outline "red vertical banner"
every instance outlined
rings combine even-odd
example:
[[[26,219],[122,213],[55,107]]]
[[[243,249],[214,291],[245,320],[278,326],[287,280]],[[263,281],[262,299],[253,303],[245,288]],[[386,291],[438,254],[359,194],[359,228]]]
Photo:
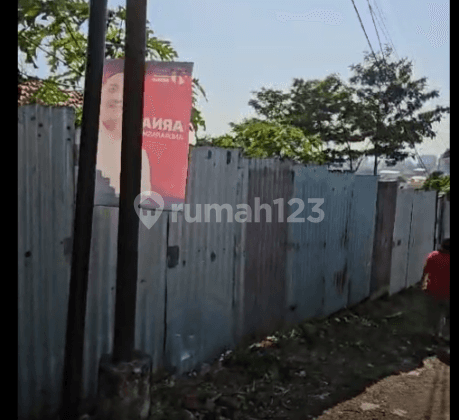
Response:
[[[151,181],[151,190],[161,195],[164,201],[164,208],[168,209],[174,203],[184,203],[188,163],[189,137],[190,122],[192,103],[192,63],[156,62],[149,62],[146,69],[143,138],[143,148],[146,150],[150,167]]]
[[[146,62],[144,97],[141,192],[151,191],[161,195],[164,202],[164,209],[171,209],[172,204],[184,203],[187,177],[191,111],[192,107],[192,73],[193,63],[173,62],[152,62]],[[123,104],[124,60],[108,60],[105,65],[102,91],[99,140],[98,146],[97,167],[99,174],[97,178],[95,203],[99,205],[115,205],[119,196],[119,183],[121,159],[122,108]]]

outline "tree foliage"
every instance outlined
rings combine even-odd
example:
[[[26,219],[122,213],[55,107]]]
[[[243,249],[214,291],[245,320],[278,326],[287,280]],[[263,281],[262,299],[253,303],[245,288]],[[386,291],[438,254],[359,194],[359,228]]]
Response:
[[[318,135],[323,142],[332,142],[333,146],[324,150],[330,163],[350,161],[352,170],[356,170],[364,156],[375,156],[375,175],[379,161],[384,158],[387,164],[393,165],[409,156],[407,149],[412,149],[425,138],[435,138],[434,124],[441,121],[444,115],[449,112],[449,108],[440,106],[427,110],[422,109],[427,102],[439,96],[438,90],[428,91],[426,78],[413,80],[413,64],[408,59],[392,60],[392,49],[388,47],[378,55],[365,53],[363,63],[351,66],[352,76],[348,82],[342,80],[339,75],[333,74],[321,80],[312,80],[294,79],[293,84],[288,92],[262,88],[249,103],[260,117],[268,121],[274,121],[288,124],[301,129],[307,135]],[[371,145],[365,150],[355,148],[355,144],[361,144],[365,141]]]
[[[303,131],[296,127],[279,122],[273,121],[265,121],[258,119],[247,119],[240,123],[230,123],[231,132],[222,136],[211,138],[208,137],[200,140],[197,145],[211,145],[224,148],[241,148],[247,157],[261,158],[276,157],[289,159],[304,163],[314,162],[315,163],[324,163],[322,148],[322,143],[317,136],[306,136]]]
[[[20,0],[18,11],[18,48],[25,56],[25,63],[37,68],[37,59],[39,51],[45,54],[50,74],[43,87],[37,95],[52,106],[56,103],[56,95],[61,86],[76,89],[81,88],[83,82],[86,66],[88,39],[86,27],[89,19],[89,2],[82,0]],[[116,9],[108,9],[107,18],[105,59],[111,59],[123,58],[125,49],[125,35],[126,9],[120,6]],[[158,39],[147,21],[146,38],[146,60],[172,61],[179,56],[169,41]],[[205,97],[205,93],[198,79],[193,79],[193,108],[191,121],[196,131],[199,127],[206,128],[201,112],[196,108],[197,97],[201,94]],[[24,73],[21,80],[25,80],[29,77]],[[21,73],[18,68],[18,72],[21,79]]]
[[[445,195],[449,197],[450,193],[450,175],[443,175],[439,172],[433,172],[425,181],[420,189],[427,191],[434,190],[438,191],[440,196]]]
[[[445,114],[449,113],[449,107],[437,106],[431,110],[423,109],[427,102],[439,97],[439,90],[428,90],[427,78],[413,80],[413,63],[406,58],[395,61],[391,59],[392,50],[388,47],[377,56],[366,52],[364,59],[364,63],[351,66],[353,74],[349,81],[355,89],[359,101],[364,105],[361,116],[358,121],[359,126],[362,131],[367,133],[372,146],[366,154],[375,157],[375,174],[379,157],[383,157],[388,161],[393,163],[405,159],[410,154],[405,150],[412,149],[426,138],[435,138],[436,134],[433,128],[434,124],[440,122]]]

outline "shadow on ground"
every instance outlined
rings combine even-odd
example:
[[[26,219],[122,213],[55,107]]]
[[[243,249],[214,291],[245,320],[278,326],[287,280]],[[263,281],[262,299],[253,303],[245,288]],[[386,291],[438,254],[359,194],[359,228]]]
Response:
[[[249,345],[245,342],[210,366],[203,365],[201,372],[182,378],[175,378],[160,370],[152,377],[152,407],[149,420],[198,419],[202,420],[233,419],[312,419],[340,402],[348,400],[362,393],[365,389],[383,378],[402,372],[409,372],[421,366],[424,359],[438,353],[449,364],[446,353],[442,354],[440,345],[433,342],[427,330],[425,296],[419,288],[415,287],[403,291],[396,295],[362,303],[355,307],[338,312],[325,319],[304,322],[288,330],[277,332],[261,341]]]

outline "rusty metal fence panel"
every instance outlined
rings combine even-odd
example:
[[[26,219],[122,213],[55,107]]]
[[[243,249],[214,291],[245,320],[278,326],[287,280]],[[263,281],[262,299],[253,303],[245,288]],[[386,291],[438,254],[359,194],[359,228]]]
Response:
[[[435,230],[436,202],[436,191],[414,191],[413,202],[412,218],[409,249],[408,256],[408,266],[406,287],[412,286],[421,280],[422,273],[425,260],[428,254],[433,251]]]
[[[265,160],[253,160],[248,161],[248,204],[252,210],[252,221],[245,224],[246,234],[246,247],[244,285],[244,334],[266,334],[282,326],[285,318],[286,304],[286,260],[288,233],[286,217],[287,203],[291,197],[293,187],[292,178],[292,164],[273,159]]]
[[[370,292],[372,297],[376,298],[389,291],[390,285],[392,246],[396,207],[396,202],[398,186],[397,182],[382,182],[380,181],[378,185],[377,208],[376,214],[375,237],[373,251]]]
[[[327,315],[337,311],[347,306],[349,293],[349,271],[347,249],[349,245],[349,224],[353,185],[355,178],[355,174],[333,174],[337,177],[330,182],[330,187],[327,193],[324,197],[325,201],[323,207],[326,216],[323,222],[327,226],[324,252],[325,288],[323,315]]]
[[[235,298],[238,289],[236,267],[240,245],[242,224],[234,222],[234,215],[237,204],[247,202],[242,195],[244,179],[240,163],[240,152],[206,147],[193,149],[188,181],[186,203],[191,205],[187,216],[194,218],[201,214],[201,222],[186,221],[187,211],[169,214],[169,231],[167,252],[168,262],[166,273],[166,326],[165,361],[168,366],[180,373],[193,369],[201,363],[219,355],[224,349],[232,347],[235,342],[234,334]],[[229,211],[221,207],[221,217],[219,222],[215,208],[207,213],[205,205],[227,205]],[[233,213],[229,222],[228,219],[229,212]],[[202,205],[199,212],[197,205]]]
[[[322,223],[326,226],[326,232],[323,263],[324,265],[324,279],[325,281],[324,302],[322,315],[326,316],[343,308],[348,305],[349,287],[349,270],[348,257],[350,213],[351,209],[353,185],[355,180],[355,174],[332,174],[331,178],[328,182],[329,188],[325,191],[323,209],[325,213],[325,219]]]
[[[59,390],[62,383],[67,307],[70,277],[71,241],[73,218],[73,196],[74,192],[73,167],[74,111],[68,108],[54,108],[35,105],[29,105],[18,108],[18,299],[18,418],[43,417],[54,415],[59,408],[60,398]]]
[[[183,373],[209,361],[223,350],[232,347],[246,334],[265,334],[291,321],[326,315],[365,299],[372,290],[380,290],[390,283],[391,292],[412,284],[418,273],[418,267],[434,240],[435,200],[433,194],[398,192],[397,208],[395,204],[397,190],[391,185],[376,182],[378,177],[331,173],[324,167],[306,166],[275,160],[247,160],[238,151],[205,147],[193,149],[189,172],[186,203],[191,205],[190,211],[164,212],[150,230],[140,224],[138,288],[136,322],[136,347],[152,356],[154,367],[164,366]],[[19,286],[19,326],[18,405],[24,416],[33,409],[46,413],[58,408],[61,387],[69,279],[74,192],[73,114],[66,110],[53,110],[36,105],[19,109],[19,245],[18,250]],[[96,397],[100,355],[112,352],[114,325],[118,208],[96,206],[94,212],[87,304],[84,356],[84,397],[90,400]],[[241,223],[234,219],[237,212],[244,221],[240,204],[249,205],[255,218],[255,198],[271,207],[272,224],[267,222],[262,210],[259,222]],[[223,220],[217,222],[215,210],[207,214],[205,205],[227,206],[220,214]],[[195,217],[200,204],[201,222],[191,222],[187,217]],[[283,211],[283,221],[278,221],[280,207]],[[322,211],[324,219],[315,224]],[[323,204],[308,199],[323,199]],[[443,231],[450,231],[445,221]],[[273,202],[283,198],[283,204]]]
[[[450,238],[450,200],[445,196],[438,198],[437,203],[436,228],[435,244],[435,248],[439,247],[443,239]]]
[[[324,219],[321,223],[312,223],[306,220],[302,223],[289,223],[288,262],[289,271],[288,286],[288,322],[295,322],[312,317],[319,316],[323,313],[324,295],[325,290],[324,286],[325,276],[323,263],[325,242],[325,232],[327,215],[325,212]],[[310,216],[311,206],[308,202],[307,198],[323,198],[329,187],[327,180],[328,173],[327,168],[295,166],[294,171],[294,186],[293,197],[303,200],[305,208],[301,217],[305,218]],[[289,213],[289,217],[298,209],[296,208]],[[316,217],[317,213],[311,216]]]
[[[390,287],[389,292],[391,295],[397,293],[408,286],[406,285],[408,262],[409,243],[411,226],[412,210],[414,193],[414,189],[398,189],[397,193],[395,221],[393,236],[392,257],[390,280]]]
[[[378,184],[378,176],[356,176],[352,193],[352,200],[349,227],[348,258],[349,286],[349,291],[348,306],[354,305],[362,301],[370,295],[371,265],[375,229],[376,203]]]
[[[305,211],[295,216],[306,220],[296,223],[289,223],[289,290],[288,295],[289,321],[301,320],[312,317],[326,315],[346,306],[348,302],[348,282],[349,278],[347,258],[347,249],[349,238],[349,222],[353,185],[355,175],[347,174],[329,173],[326,167],[304,167],[299,165],[294,167],[294,187],[293,196],[304,201]],[[320,212],[315,211],[316,203],[308,201],[308,199],[324,199],[323,204],[317,207],[323,211],[323,221],[315,222],[320,219]]]
[[[442,217],[442,234],[441,239],[444,239],[450,237],[450,219],[451,215],[450,204],[450,200],[445,198],[444,201],[444,211]]]

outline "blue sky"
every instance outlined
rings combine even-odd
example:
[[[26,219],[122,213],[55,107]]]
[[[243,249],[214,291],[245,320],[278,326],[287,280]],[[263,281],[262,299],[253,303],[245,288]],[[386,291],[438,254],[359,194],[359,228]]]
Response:
[[[209,102],[201,100],[199,105],[206,120],[208,134],[219,135],[229,131],[229,122],[236,122],[247,116],[254,115],[247,103],[252,97],[251,92],[266,87],[288,90],[294,78],[322,78],[331,73],[338,73],[346,79],[350,76],[349,66],[363,61],[363,50],[370,50],[351,0],[318,0],[314,1],[286,0],[149,0],[148,5],[148,18],[157,36],[169,40],[178,52],[180,61],[194,62],[194,76],[198,78],[206,91]],[[449,2],[432,3],[425,0],[369,0],[376,13],[379,33],[383,45],[388,39],[381,30],[388,31],[399,57],[407,57],[415,63],[415,77],[428,77],[431,88],[440,89],[440,98],[434,102],[449,105],[450,75],[449,32]],[[423,153],[442,153],[449,145],[449,117],[437,127],[439,131],[436,139],[427,141],[417,149]],[[379,51],[379,44],[369,11],[368,0],[354,0],[374,50]],[[125,4],[124,0],[108,0],[109,8]],[[291,19],[296,14],[296,20]]]

